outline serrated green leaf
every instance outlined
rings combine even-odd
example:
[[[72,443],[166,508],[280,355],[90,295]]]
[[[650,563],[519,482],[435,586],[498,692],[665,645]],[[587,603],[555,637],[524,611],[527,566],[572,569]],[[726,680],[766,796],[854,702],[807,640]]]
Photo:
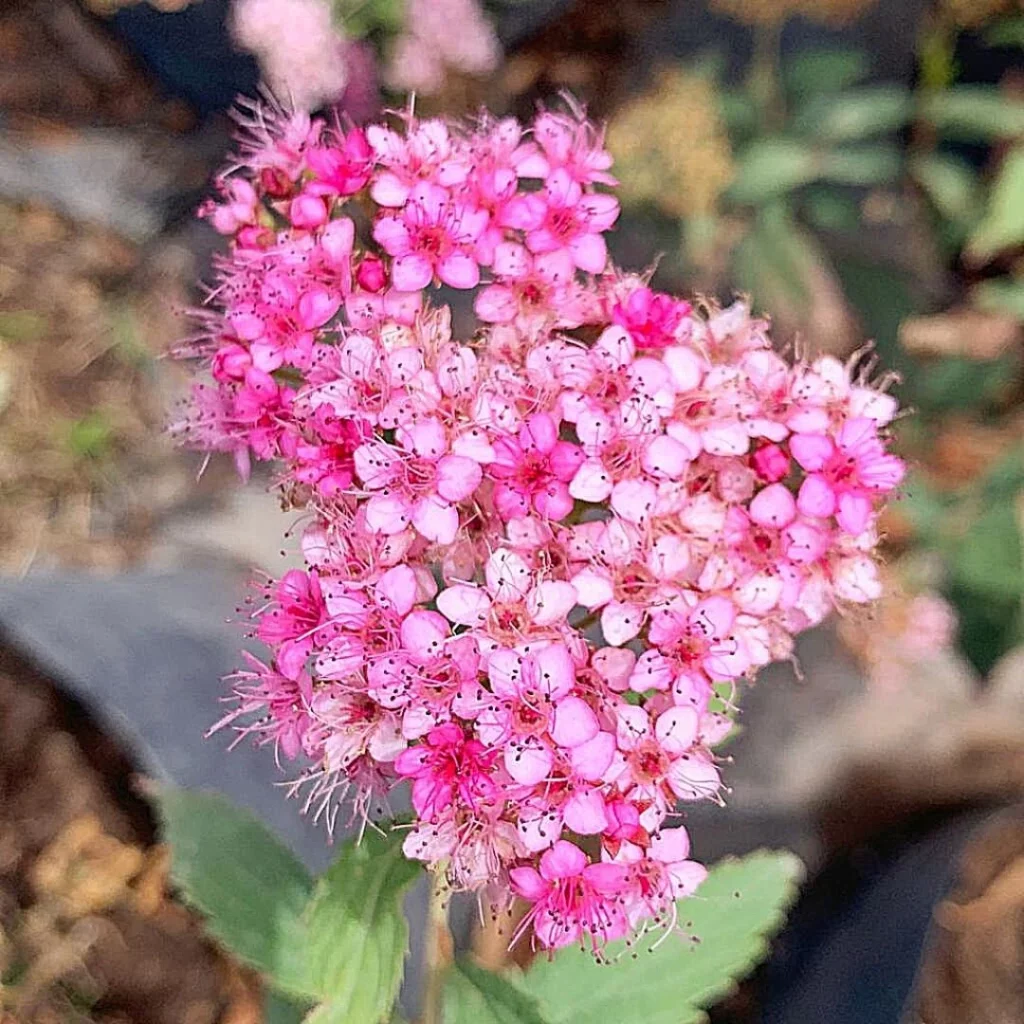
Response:
[[[302,916],[314,887],[310,876],[295,856],[254,815],[233,805],[221,795],[161,785],[154,788],[162,835],[171,850],[171,877],[189,903],[205,916],[207,930],[228,949],[264,974],[272,984],[299,997],[313,995],[305,962],[305,930]]]
[[[631,950],[622,942],[610,945],[607,955],[618,962],[599,966],[588,952],[576,948],[562,950],[551,960],[540,959],[523,978],[523,989],[538,998],[542,1015],[551,1024],[694,1024],[705,1019],[702,1009],[720,998],[766,954],[768,937],[778,929],[804,871],[799,860],[790,853],[760,851],[743,858],[726,860],[715,866],[695,897],[679,902],[679,921],[691,938],[671,935],[655,948]]]
[[[1004,95],[995,87],[963,85],[930,93],[922,99],[919,108],[920,117],[948,138],[964,141],[986,141],[1024,136],[1024,103]]]
[[[500,975],[483,969],[466,960],[454,965],[447,978],[444,993],[444,1024],[547,1024],[536,999]]]
[[[795,95],[813,94],[827,92],[837,92],[862,80],[870,71],[870,59],[864,51],[855,49],[831,48],[804,51],[787,60],[783,68],[783,78],[786,88]]]
[[[880,143],[838,148],[824,155],[820,169],[820,177],[837,183],[854,186],[876,186],[894,181],[901,174],[902,160],[899,149],[895,145]]]
[[[964,228],[974,223],[980,212],[981,189],[975,172],[967,163],[953,156],[937,153],[925,153],[910,157],[909,170],[941,216]]]
[[[818,175],[820,161],[814,150],[804,142],[781,138],[766,138],[754,142],[743,151],[739,158],[736,174],[727,194],[735,202],[743,204],[759,204],[787,193],[816,179]]]
[[[975,259],[985,260],[1004,250],[1024,244],[1024,145],[1019,145],[1010,152],[1003,161],[991,191],[987,211],[968,241],[968,254]]]
[[[421,865],[404,858],[400,837],[394,834],[384,837],[369,830],[359,842],[349,842],[318,884],[307,917],[309,932],[308,971],[312,984],[325,1002],[310,1018],[320,1024],[343,1022],[370,1024],[386,1019],[395,1001],[402,976],[408,944],[408,925],[402,910],[403,894],[422,871]]]
[[[913,104],[910,92],[900,86],[878,85],[845,91],[836,95],[818,94],[813,96],[795,113],[792,124],[794,131],[809,136],[817,141],[850,142],[896,131],[904,126],[911,116]]]

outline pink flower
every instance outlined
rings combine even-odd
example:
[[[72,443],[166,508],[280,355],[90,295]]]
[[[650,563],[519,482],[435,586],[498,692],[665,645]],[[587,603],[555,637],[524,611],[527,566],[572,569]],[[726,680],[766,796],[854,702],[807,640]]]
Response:
[[[543,648],[534,655],[521,655],[511,650],[494,651],[488,658],[488,671],[493,697],[476,716],[476,732],[487,746],[504,749],[504,765],[511,778],[524,785],[535,785],[547,777],[554,765],[557,747],[570,750],[594,739],[600,730],[596,714],[580,697],[573,695],[575,671],[571,656],[565,646],[554,644]]]
[[[720,787],[719,773],[710,758],[697,746],[700,718],[694,708],[675,705],[660,713],[653,722],[645,708],[624,703],[617,709],[617,746],[624,755],[623,771],[616,779],[616,784],[627,795],[635,788],[641,792],[643,801],[661,807],[666,814],[674,799],[689,800],[706,799],[715,795]]]
[[[235,743],[247,736],[253,736],[259,744],[273,743],[275,751],[292,761],[305,751],[304,738],[310,727],[310,703],[312,696],[312,679],[306,671],[300,671],[296,679],[291,679],[262,662],[248,652],[243,652],[243,657],[250,668],[235,673],[231,678],[234,696],[239,705],[210,729],[211,733],[242,718],[256,715],[248,723],[235,726],[239,735]]]
[[[860,534],[868,526],[873,510],[873,499],[894,489],[902,480],[905,470],[903,461],[887,453],[878,435],[876,421],[866,417],[856,417],[844,423],[834,440],[825,434],[795,434],[790,441],[790,448],[796,461],[809,474],[801,485],[797,501],[800,511],[810,516],[827,517],[834,515],[841,528],[851,534]]]
[[[678,658],[683,664],[700,666],[712,679],[721,680],[735,679],[744,674],[751,665],[751,659],[734,627],[736,620],[736,608],[730,600],[721,596],[713,596],[703,600],[690,610],[668,606],[658,612],[653,618],[650,630],[650,640],[661,650]]]
[[[494,498],[499,513],[507,520],[533,510],[551,520],[562,520],[572,509],[574,503],[567,486],[584,458],[579,446],[558,439],[558,423],[550,415],[539,413],[530,417],[515,437],[500,437],[493,444],[494,458],[487,468],[488,475],[497,481]]]
[[[207,377],[175,429],[198,449],[230,453],[244,474],[252,457],[274,461],[281,504],[306,516],[301,548],[306,565],[270,585],[255,631],[271,652],[234,678],[233,709],[221,723],[310,765],[293,784],[330,826],[348,792],[362,817],[399,782],[411,782],[413,815],[403,849],[464,889],[509,886],[533,903],[525,923],[542,946],[591,945],[675,921],[676,901],[692,894],[704,876],[683,829],[664,826],[679,801],[720,800],[723,767],[712,752],[733,729],[735,681],[793,653],[795,637],[841,605],[872,601],[881,593],[875,515],[905,472],[884,431],[898,412],[895,400],[832,356],[793,362],[774,349],[768,325],[740,301],[723,310],[652,291],[645,276],[608,268],[605,238],[619,211],[602,134],[577,110],[538,113],[531,126],[485,114],[461,125],[399,113],[394,124],[342,131],[306,116],[256,108],[244,116],[248,137],[218,199],[203,210],[229,238],[193,334],[177,350]],[[402,73],[437,81],[452,62],[480,66],[494,53],[450,29],[480,13],[468,0],[410,4]],[[435,284],[476,289],[484,267],[491,276],[474,296],[475,328],[432,297]],[[589,857],[569,839],[589,836]]]
[[[559,168],[548,177],[541,192],[524,194],[508,204],[503,219],[506,226],[524,230],[526,247],[535,254],[565,252],[576,267],[588,273],[599,274],[604,271],[607,260],[607,250],[603,235],[617,220],[620,204],[613,196],[600,193],[584,193],[582,188],[565,169]]]
[[[618,182],[608,171],[613,162],[611,154],[605,149],[601,135],[578,109],[567,115],[549,111],[541,112],[534,123],[533,136],[536,141],[534,152],[528,157],[524,154],[519,166],[520,175],[545,179],[556,169],[564,169],[573,180],[583,185],[594,183],[615,186]]]
[[[638,349],[661,349],[677,344],[677,331],[692,311],[690,303],[678,300],[669,295],[654,292],[648,287],[638,287],[631,290],[625,298],[616,303],[612,310],[612,322],[625,328]]]
[[[677,900],[693,895],[707,876],[707,870],[700,864],[689,859],[690,847],[689,837],[684,827],[660,830],[650,837],[648,850],[643,849],[629,842],[623,843],[615,857],[615,862],[626,866],[630,897],[629,918],[634,927],[653,917],[657,922],[666,914],[669,927],[675,922],[675,904]]]
[[[505,548],[500,548],[488,557],[485,567],[485,585],[481,587],[469,584],[453,583],[441,592],[437,599],[437,607],[452,622],[459,625],[479,627],[495,615],[542,627],[563,625],[566,617],[578,601],[577,591],[569,581],[539,579],[520,554]]]
[[[232,34],[242,47],[256,55],[266,80],[297,107],[309,111],[341,96],[347,81],[346,67],[342,57],[346,41],[334,25],[329,4],[322,0],[240,0],[232,8]]]
[[[558,948],[584,941],[596,948],[625,935],[629,929],[621,898],[627,889],[627,874],[622,866],[609,863],[590,863],[578,847],[564,840],[560,840],[540,857],[539,870],[531,867],[516,867],[509,872],[513,891],[533,904],[521,927],[532,924],[534,935],[544,948]]]
[[[447,67],[470,75],[483,75],[495,69],[500,59],[501,50],[493,30],[476,0],[408,0],[404,31],[395,42],[388,69],[388,76],[392,87],[401,91],[434,94],[443,86]]]
[[[346,133],[338,132],[329,136],[319,145],[310,147],[306,154],[308,165],[315,178],[314,188],[317,192],[329,195],[348,196],[361,191],[369,181],[374,163],[374,155],[363,129],[353,127]]]
[[[358,475],[370,495],[366,508],[367,523],[371,529],[387,534],[397,533],[410,524],[426,539],[448,545],[455,539],[459,523],[457,504],[472,495],[483,476],[478,463],[464,456],[451,454],[445,430],[438,419],[426,419],[398,431],[399,447],[373,440],[355,449],[354,460]]]
[[[413,779],[412,794],[413,806],[420,817],[427,821],[436,820],[457,798],[468,806],[494,799],[496,792],[493,770],[497,755],[478,740],[469,739],[458,725],[449,723],[433,729],[426,737],[426,742],[400,753],[394,765],[399,777]]]
[[[291,570],[284,575],[273,590],[274,604],[260,616],[256,632],[260,640],[276,648],[276,662],[281,673],[288,679],[297,680],[313,647],[316,630],[326,621],[326,606],[321,592],[319,576],[315,571],[307,573],[300,570]]]
[[[400,213],[382,215],[374,225],[374,238],[394,260],[391,273],[394,286],[401,291],[412,292],[428,287],[434,277],[454,288],[466,289],[475,287],[479,281],[479,266],[473,248],[486,227],[488,214],[452,198],[446,190],[436,185],[423,183],[414,188]]]

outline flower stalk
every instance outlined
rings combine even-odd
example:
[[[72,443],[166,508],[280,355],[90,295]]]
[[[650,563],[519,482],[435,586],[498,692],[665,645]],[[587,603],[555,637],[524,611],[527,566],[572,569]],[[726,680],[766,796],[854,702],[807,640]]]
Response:
[[[450,931],[448,910],[450,891],[442,869],[429,873],[431,883],[429,892],[423,957],[424,979],[421,1024],[443,1024],[443,1002],[445,977],[454,957],[453,939]]]

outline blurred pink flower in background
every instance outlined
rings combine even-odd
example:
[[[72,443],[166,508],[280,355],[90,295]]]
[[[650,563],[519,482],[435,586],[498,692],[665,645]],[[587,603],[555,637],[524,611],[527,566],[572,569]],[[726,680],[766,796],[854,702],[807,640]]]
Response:
[[[342,97],[349,79],[349,69],[345,54],[349,46],[344,35],[334,23],[330,7],[326,0],[236,0],[232,11],[231,32],[240,47],[250,52],[257,58],[265,81],[281,98],[295,108],[310,111]]]
[[[492,28],[476,0],[407,0],[405,30],[394,43],[386,75],[389,84],[393,89],[431,94],[440,90],[444,83],[446,69],[474,75],[486,74],[496,69],[501,57],[500,46]]]

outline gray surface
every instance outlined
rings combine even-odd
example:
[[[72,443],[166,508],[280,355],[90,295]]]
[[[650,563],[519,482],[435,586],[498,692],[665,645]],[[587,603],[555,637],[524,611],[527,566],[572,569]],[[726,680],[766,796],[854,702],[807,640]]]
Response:
[[[310,867],[320,871],[332,858],[324,829],[299,815],[296,802],[287,800],[275,784],[287,777],[276,768],[272,753],[243,743],[227,754],[228,731],[204,740],[204,731],[223,714],[221,677],[238,667],[243,627],[231,622],[245,585],[244,575],[209,571],[162,575],[28,577],[25,581],[0,581],[0,624],[13,640],[93,710],[101,722],[121,738],[145,772],[183,786],[216,789],[256,813],[283,836]]]

